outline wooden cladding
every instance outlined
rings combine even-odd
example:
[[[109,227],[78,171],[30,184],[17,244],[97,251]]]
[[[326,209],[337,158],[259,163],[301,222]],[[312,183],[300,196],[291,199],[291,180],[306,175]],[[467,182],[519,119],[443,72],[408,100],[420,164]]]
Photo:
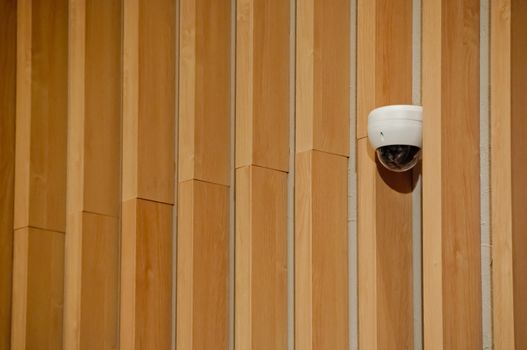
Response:
[[[349,343],[348,310],[348,264],[347,195],[347,169],[349,142],[349,112],[350,32],[349,1],[330,1],[314,0],[297,2],[296,35],[296,80],[295,221],[295,346],[301,349],[346,349]]]
[[[523,297],[527,287],[527,260],[525,256],[527,221],[524,214],[527,207],[527,192],[524,183],[527,172],[525,165],[527,155],[525,151],[527,147],[526,140],[527,125],[525,118],[527,111],[524,95],[527,84],[527,70],[524,63],[527,58],[527,5],[524,1],[510,0],[492,1],[491,14],[491,161],[491,205],[492,255],[494,343],[496,350],[507,349],[521,349],[527,347],[527,304]]]
[[[413,185],[412,172],[396,173],[388,171],[376,161],[376,157],[367,137],[367,119],[371,109],[390,104],[411,104],[412,97],[412,0],[358,0],[357,70],[357,123],[356,136],[357,140],[358,254],[358,304],[359,349],[413,349],[413,321],[412,260],[421,258],[412,256],[412,195]]]
[[[1,78],[0,83],[0,188],[0,324],[0,348],[9,350],[11,327],[11,301],[13,254],[13,227],[15,164],[15,136],[16,114],[16,75],[17,47],[17,13],[16,0],[1,0],[0,5],[0,51],[0,74]]]
[[[67,138],[67,71],[68,5],[67,0],[34,2],[27,0],[17,2],[17,69],[16,114],[16,155],[15,159],[13,285],[11,349],[52,349],[61,348],[62,340],[64,281],[64,238],[66,226],[66,160]]]
[[[101,2],[90,0],[70,0],[69,6],[69,37],[68,108],[68,185],[66,213],[64,322],[63,333],[65,349],[114,349],[118,347],[119,253],[121,134],[121,76],[120,72],[121,14],[121,3],[116,0]]]
[[[173,0],[134,0],[123,2],[123,72],[122,209],[121,258],[120,342],[123,349],[171,349],[172,314],[172,212],[174,203],[175,173],[175,79],[176,8]]]
[[[488,334],[482,334],[483,318],[480,227],[487,221],[480,211],[480,113],[481,65],[480,0],[422,0],[423,186],[423,257],[412,255],[415,173],[391,173],[379,165],[366,133],[368,112],[385,104],[411,104],[417,52],[415,0],[106,0],[0,0],[0,314],[0,349],[230,349],[287,349],[293,344],[299,350],[348,349],[357,338],[359,350],[420,348],[414,314],[423,311],[424,349],[481,349]],[[492,333],[495,349],[526,349],[527,325],[525,235],[527,132],[525,93],[527,82],[527,4],[520,0],[491,0],[491,133]],[[357,272],[350,269],[350,235],[354,234],[350,201],[350,162],[357,162]],[[416,310],[414,265],[423,258],[423,310]],[[357,274],[358,305],[349,304],[351,274]],[[352,50],[356,31],[357,48]]]
[[[426,349],[480,349],[482,345],[482,311],[480,255],[480,179],[479,152],[480,142],[479,79],[480,45],[479,0],[458,1],[444,0],[440,1],[424,0],[423,5],[423,107],[424,111],[423,140],[423,280],[424,344]]]

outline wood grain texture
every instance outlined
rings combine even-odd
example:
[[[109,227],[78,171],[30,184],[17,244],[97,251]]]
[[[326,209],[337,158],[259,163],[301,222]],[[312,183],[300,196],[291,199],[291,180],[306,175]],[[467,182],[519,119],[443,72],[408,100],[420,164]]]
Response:
[[[491,104],[491,170],[491,209],[492,255],[492,278],[493,332],[493,339],[496,350],[505,349],[515,349],[515,314],[513,252],[512,161],[512,74],[511,9],[511,0],[492,1],[491,10],[491,78]]]
[[[258,0],[237,0],[236,55],[236,167],[255,165],[284,171],[288,171],[289,151],[288,137],[289,133],[289,40],[289,14],[290,6],[287,1],[275,0],[270,1]]]
[[[16,137],[14,211],[14,259],[11,349],[62,349],[62,342],[64,245],[66,188],[67,90],[67,45],[68,21],[67,0],[52,1],[48,0],[35,2],[24,0],[17,3],[17,62]]]
[[[296,83],[296,152],[303,152],[309,150],[317,150],[347,156],[349,152],[349,120],[350,24],[350,2],[346,0],[308,0],[297,2],[296,57],[297,76]]]
[[[120,192],[121,88],[121,12],[120,1],[114,0],[102,2],[91,0],[69,0],[69,96],[68,141],[69,152],[68,167],[68,213],[85,211],[116,217],[120,214]]]
[[[13,266],[13,231],[14,197],[15,151],[16,95],[16,17],[16,0],[0,0],[0,51],[0,77],[0,132],[0,267],[0,349],[9,350],[10,343],[11,321],[12,270]]]
[[[527,91],[527,68],[525,64],[527,60],[527,3],[523,1],[513,0],[511,9],[512,19],[512,53],[511,74],[512,118],[511,122],[512,136],[512,198],[513,212],[512,212],[514,236],[513,235],[514,287],[515,343],[516,349],[527,348],[527,301],[524,296],[527,292],[527,257],[525,253],[527,249],[527,215],[527,188],[525,181],[527,174],[527,117],[527,104],[525,98],[525,91]]]
[[[424,0],[423,5],[423,77],[423,107],[425,112],[423,138],[423,250],[424,316],[424,344],[426,349],[482,349],[481,307],[480,230],[479,118],[479,0],[455,1],[448,0],[438,1]]]
[[[33,227],[64,232],[65,228],[67,109],[67,0],[32,2],[28,0],[18,1],[17,43],[17,97],[15,195],[15,211],[14,228]]]
[[[168,204],[139,199],[133,199],[123,202],[121,264],[121,274],[120,345],[122,349],[170,349],[172,336],[172,207]]]
[[[64,233],[30,228],[23,228],[15,231],[14,260],[13,275],[17,277],[13,281],[13,311],[12,326],[11,349],[47,349],[51,350],[62,349],[64,255]]]
[[[230,64],[231,0],[180,0],[180,53],[179,137],[179,181],[197,179],[218,184],[229,185],[230,133]]]
[[[175,154],[176,56],[176,2],[172,0],[132,0],[123,2],[123,125],[122,214],[120,340],[122,349],[170,349],[172,336],[172,207],[174,200]]]
[[[170,204],[174,204],[174,184],[175,162],[174,152],[175,118],[175,39],[176,21],[174,0],[133,0],[124,2],[123,53],[123,199],[128,200],[136,197]]]
[[[496,349],[520,349],[527,346],[527,304],[523,299],[527,286],[525,277],[527,272],[527,260],[524,253],[527,246],[525,235],[527,224],[524,213],[527,207],[526,194],[524,183],[527,169],[523,163],[527,160],[525,136],[527,124],[524,120],[527,110],[523,95],[526,88],[527,71],[523,65],[527,56],[527,25],[527,7],[524,2],[512,0],[500,0],[492,3],[491,12],[491,179],[491,223],[493,250],[493,307],[494,343]]]
[[[348,159],[344,157],[316,151],[308,151],[297,154],[296,161],[295,184],[296,189],[295,196],[295,346],[299,349],[348,349],[349,344],[348,325],[348,251],[347,214],[347,173]]]
[[[69,349],[116,349],[118,345],[119,235],[120,197],[121,107],[121,1],[69,0],[69,65],[68,166],[67,221],[65,251],[66,266],[65,277],[64,348]]]
[[[412,173],[391,173],[379,164],[367,138],[367,120],[369,112],[377,107],[390,104],[410,104],[412,99],[412,0],[389,1],[385,0],[368,1],[359,0],[357,18],[358,23],[357,32],[357,125],[356,134],[357,140],[358,214],[358,257],[359,349],[413,349],[412,232]]]
[[[371,109],[385,105],[398,104],[412,104],[412,98],[412,1],[406,0],[358,0],[357,27],[357,68],[358,83],[362,88],[357,89],[357,138],[367,137],[367,119]]]
[[[119,264],[119,222],[117,218],[89,213],[75,213],[68,216],[68,229],[66,237],[65,301],[64,324],[64,349],[118,349],[118,300],[119,282],[118,278]]]
[[[178,238],[177,271],[177,348],[193,350],[218,349],[228,349],[228,256],[229,194],[228,187],[221,185],[192,180],[180,183],[178,191]]]
[[[236,297],[236,333],[236,349],[287,349],[287,173],[255,166],[237,168],[236,175]]]

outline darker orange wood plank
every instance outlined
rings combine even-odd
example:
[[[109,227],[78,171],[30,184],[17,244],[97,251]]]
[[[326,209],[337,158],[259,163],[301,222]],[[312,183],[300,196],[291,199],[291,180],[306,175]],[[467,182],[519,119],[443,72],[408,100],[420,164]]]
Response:
[[[179,184],[178,195],[178,243],[177,278],[177,347],[181,349],[227,349],[228,343],[228,275],[229,271],[228,258],[229,192],[226,186],[191,180]]]
[[[236,81],[236,167],[255,165],[284,171],[288,171],[289,153],[289,93],[290,89],[289,58],[290,5],[287,1],[275,0],[270,1],[258,0],[238,0],[237,4]]]
[[[525,25],[527,17],[527,7],[524,2],[513,0],[492,1],[491,12],[491,172],[491,221],[492,243],[493,319],[494,343],[495,349],[520,349],[527,346],[527,304],[523,297],[527,288],[526,276],[527,270],[527,260],[524,253],[527,246],[525,235],[527,223],[524,213],[527,208],[527,193],[524,184],[527,169],[524,163],[527,159],[525,135],[527,128],[525,120],[527,109],[523,92],[527,87],[525,60],[527,56],[527,26]]]
[[[0,0],[0,47],[0,76],[2,76],[0,83],[0,129],[0,185],[0,320],[0,348],[9,349],[10,343],[11,321],[11,303],[12,281],[13,251],[14,180],[15,168],[15,135],[16,73],[16,0]]]
[[[231,0],[182,0],[180,6],[181,23],[180,32],[180,53],[179,138],[179,182],[196,179],[218,184],[229,185],[230,143],[230,65]]]
[[[174,0],[133,0],[123,2],[123,54],[123,199],[140,198],[170,204],[174,204],[175,144],[175,110],[176,102],[175,79],[176,8]]]
[[[120,340],[122,348],[131,349],[170,349],[172,336],[172,205],[139,199],[133,199],[123,202],[123,211],[121,261],[121,285]]]
[[[14,258],[11,349],[62,349],[62,342],[64,275],[64,244],[66,193],[67,109],[67,70],[68,0],[35,2],[23,0],[17,2],[17,61],[16,138],[14,210]]]
[[[31,228],[23,228],[15,231],[13,274],[15,277],[13,281],[13,323],[11,343],[11,349],[62,349],[62,340],[64,281],[64,233]]]
[[[68,179],[67,222],[65,247],[64,349],[115,349],[118,345],[119,241],[119,225],[121,202],[121,84],[121,6],[119,1],[69,0],[69,23],[68,148]]]

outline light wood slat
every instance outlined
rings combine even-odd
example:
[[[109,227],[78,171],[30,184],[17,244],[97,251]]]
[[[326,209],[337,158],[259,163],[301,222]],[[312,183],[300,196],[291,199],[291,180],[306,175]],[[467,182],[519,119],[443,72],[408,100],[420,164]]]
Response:
[[[404,348],[413,349],[412,265],[411,196],[412,185],[411,174],[401,173],[391,173],[375,162],[375,155],[366,137],[358,140],[358,219],[358,290],[359,308],[359,348],[366,349]]]
[[[348,252],[347,215],[347,158],[318,151],[308,151],[297,154],[295,176],[295,328],[295,346],[300,349],[348,349],[349,344],[348,323]]]
[[[358,0],[358,8],[357,19],[358,23],[357,38],[357,68],[358,84],[362,87],[357,90],[357,138],[367,137],[367,117],[372,108],[394,104],[412,104],[412,14],[412,1],[408,0]]]
[[[412,97],[412,0],[379,0],[373,1],[359,0],[357,18],[358,23],[357,82],[357,124],[358,230],[358,259],[359,349],[413,349],[412,230],[412,173],[391,173],[376,162],[376,156],[367,139],[367,120],[369,112],[377,107],[390,104],[411,104]]]
[[[491,104],[491,170],[491,209],[492,255],[492,269],[493,339],[496,350],[505,349],[515,349],[515,332],[513,256],[513,242],[512,161],[512,81],[511,4],[511,0],[502,0],[491,3],[491,78]]]
[[[289,149],[288,137],[289,133],[289,15],[290,5],[287,1],[275,0],[270,1],[258,0],[237,0],[237,26],[236,61],[237,67],[236,82],[236,167],[255,165],[284,171],[288,171]]]
[[[196,179],[229,186],[229,173],[230,145],[229,140],[230,118],[230,51],[231,11],[230,0],[180,0],[180,55],[179,136],[179,182]]]
[[[120,347],[124,349],[170,349],[172,336],[172,251],[172,206],[168,204],[139,199],[131,199],[123,203],[121,269]]]
[[[22,0],[18,2],[17,102],[15,208],[14,228],[33,227],[64,232],[65,228],[66,167],[67,81],[67,0],[32,2],[28,0]]]
[[[177,349],[227,349],[228,343],[228,255],[229,195],[228,187],[220,185],[193,180],[180,183],[178,190],[178,244],[177,267]]]
[[[123,205],[122,214],[120,336],[121,349],[170,349],[172,334],[172,213],[174,200],[175,166],[175,76],[176,4],[174,0],[133,0],[123,2],[123,146],[122,193]]]
[[[255,166],[237,168],[236,175],[236,280],[236,340],[236,349],[287,349],[287,173]]]
[[[121,88],[121,3],[117,0],[99,2],[92,0],[69,0],[69,98],[68,143],[69,152],[68,167],[68,213],[85,211],[116,217],[120,214],[120,188]]]
[[[527,261],[525,257],[527,220],[524,215],[527,208],[527,195],[524,183],[527,170],[525,166],[527,145],[525,139],[527,105],[524,101],[524,93],[527,86],[527,71],[525,67],[527,36],[527,7],[525,2],[514,0],[500,0],[491,3],[491,166],[491,217],[493,269],[493,309],[494,343],[495,349],[521,349],[527,347],[527,304],[523,297],[527,288],[526,276],[527,272]]]
[[[68,21],[67,0],[34,2],[27,0],[17,2],[17,71],[15,184],[14,235],[14,258],[11,349],[62,349],[64,238],[65,225],[67,110],[67,49]]]
[[[345,156],[349,155],[349,101],[350,43],[350,0],[307,0],[297,2],[296,57],[297,78],[296,83],[296,151],[301,152],[313,149]]]
[[[289,22],[290,4],[286,1],[238,0],[237,5],[236,81],[236,218],[235,335],[235,348],[240,349],[285,349],[287,345],[287,277],[286,273],[287,257],[287,175],[289,156]]]
[[[64,349],[118,349],[118,299],[119,285],[118,281],[119,263],[119,225],[118,218],[90,213],[72,213],[68,219],[68,230],[66,236],[65,297],[64,328]]]
[[[16,96],[16,9],[16,0],[0,0],[0,51],[0,77],[0,132],[0,267],[0,348],[8,350],[10,345],[11,321],[12,269],[13,265],[13,231],[15,152],[15,130],[16,116],[15,112]]]
[[[13,281],[13,308],[11,349],[62,349],[63,299],[64,243],[64,233],[31,228],[23,228],[15,231],[13,274],[16,278]]]
[[[119,1],[69,0],[69,84],[68,150],[68,183],[66,251],[64,333],[64,349],[116,349],[118,345],[118,298],[119,282],[118,278],[120,193],[121,85],[121,5]]]
[[[456,1],[445,0],[439,1],[423,0],[423,91],[424,125],[423,134],[423,273],[424,295],[424,344],[426,349],[482,349],[480,244],[479,104],[479,11],[480,5],[478,0]]]
[[[124,2],[123,61],[123,200],[128,200],[136,197],[170,204],[174,204],[174,183],[175,161],[174,149],[175,111],[175,36],[176,23],[174,0],[133,0]]]

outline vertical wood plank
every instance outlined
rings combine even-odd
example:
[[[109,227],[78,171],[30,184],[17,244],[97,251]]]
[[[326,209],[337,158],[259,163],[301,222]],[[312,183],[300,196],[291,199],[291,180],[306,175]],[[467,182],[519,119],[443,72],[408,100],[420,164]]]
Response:
[[[229,197],[230,175],[230,141],[231,59],[231,0],[181,0],[180,5],[179,116],[178,171],[178,199],[177,296],[177,348],[188,349],[227,349],[229,336],[228,290],[229,272]]]
[[[523,296],[527,291],[527,260],[525,253],[527,246],[527,238],[525,234],[527,227],[527,218],[525,214],[527,209],[527,188],[524,183],[527,173],[527,142],[526,138],[527,126],[526,116],[527,112],[527,105],[525,101],[525,93],[527,86],[527,68],[525,64],[527,57],[527,3],[520,1],[514,0],[511,9],[512,19],[512,55],[511,72],[512,118],[511,122],[512,136],[512,179],[513,201],[513,221],[514,235],[513,239],[514,279],[515,325],[515,344],[517,349],[527,347],[527,302]]]
[[[491,217],[493,265],[493,309],[494,343],[496,349],[520,349],[527,346],[527,316],[527,304],[523,299],[527,286],[525,279],[527,271],[527,259],[524,258],[527,241],[524,233],[527,227],[527,222],[524,216],[527,205],[524,181],[526,174],[526,168],[524,164],[527,159],[525,136],[527,125],[524,121],[527,109],[523,96],[526,87],[527,71],[523,65],[527,56],[527,27],[525,23],[527,16],[527,6],[523,2],[514,0],[492,1],[491,12],[491,157]]]
[[[347,208],[347,158],[319,151],[309,151],[298,154],[296,159],[295,232],[295,344],[300,349],[347,349],[349,341],[348,328],[348,263]]]
[[[66,238],[65,298],[64,327],[64,348],[73,349],[118,349],[118,297],[119,285],[118,281],[119,261],[119,225],[118,218],[102,215],[83,212],[73,214],[69,214]]]
[[[178,282],[177,305],[177,349],[228,349],[228,302],[227,298],[228,280],[228,258],[229,194],[228,187],[200,181],[193,180],[180,183],[178,191],[178,247],[177,268]]]
[[[16,0],[0,0],[0,37],[4,38],[0,42],[0,74],[2,78],[0,82],[0,136],[0,192],[0,327],[0,348],[10,350],[11,316],[12,275],[13,261],[13,231],[15,152],[16,96],[16,16]]]
[[[34,2],[23,0],[18,3],[17,66],[17,108],[16,146],[15,216],[14,223],[16,229],[28,226],[63,232],[65,228],[66,162],[67,88],[67,0]]]
[[[350,5],[349,0],[335,0],[329,1],[315,0],[297,2],[297,75],[296,88],[297,92],[296,101],[297,119],[296,148],[297,153],[313,149],[345,156],[349,155],[349,78],[350,66],[349,62],[350,32]]]
[[[170,349],[172,329],[171,313],[172,263],[172,205],[141,199],[131,199],[123,203],[121,282],[121,303],[120,346],[124,349]]]
[[[230,24],[231,8],[229,0],[181,0],[180,7],[181,24],[180,53],[180,78],[179,127],[180,131],[179,156],[179,182],[195,179],[229,186],[229,168],[230,148],[229,137],[230,123],[229,119],[230,97]]]
[[[479,0],[453,1],[449,0],[437,1],[424,0],[423,5],[423,99],[424,116],[423,144],[423,231],[424,341],[426,349],[478,349],[482,348],[481,319],[480,222],[479,140]]]
[[[289,6],[288,1],[237,0],[237,19],[236,72],[236,114],[236,167],[255,165],[284,171],[288,170],[289,147],[288,140],[289,118]]]
[[[297,18],[296,39],[296,124],[295,137],[296,141],[295,190],[295,346],[301,349],[346,349],[349,345],[348,295],[347,171],[349,138],[350,6],[350,2],[346,0],[324,1],[320,0],[296,1]]]
[[[14,269],[11,349],[62,349],[63,285],[66,178],[67,73],[67,0],[35,2],[24,0],[17,3],[17,77],[16,122],[15,199],[14,226]]]
[[[68,163],[67,223],[65,245],[66,270],[65,276],[64,347],[68,349],[116,349],[118,345],[118,296],[119,284],[118,275],[120,196],[121,80],[121,1],[69,0],[69,70]]]
[[[236,325],[236,349],[287,349],[287,239],[287,174],[282,172],[255,166],[237,168],[236,209]]]
[[[11,349],[62,349],[63,302],[64,256],[64,233],[25,227],[14,231],[14,254],[13,273],[15,277],[13,281],[13,308]]]
[[[175,141],[175,58],[176,6],[174,0],[133,0],[123,2],[123,130],[122,211],[120,336],[121,348],[132,349],[171,349],[172,312],[172,208],[174,203]]]
[[[157,0],[153,1],[133,0],[124,2],[123,65],[123,181],[122,196],[124,200],[139,198],[170,204],[174,204],[174,182],[175,160],[174,150],[175,108],[175,0]]]
[[[412,260],[412,173],[391,173],[379,164],[367,138],[367,119],[370,111],[377,107],[392,104],[411,104],[412,98],[412,0],[376,1],[358,0],[357,83],[357,141],[358,213],[358,257],[359,349],[413,349]]]
[[[289,157],[289,57],[290,3],[285,1],[237,0],[236,87],[236,215],[235,337],[235,349],[287,349],[287,277],[286,273],[287,257],[287,176]]]

